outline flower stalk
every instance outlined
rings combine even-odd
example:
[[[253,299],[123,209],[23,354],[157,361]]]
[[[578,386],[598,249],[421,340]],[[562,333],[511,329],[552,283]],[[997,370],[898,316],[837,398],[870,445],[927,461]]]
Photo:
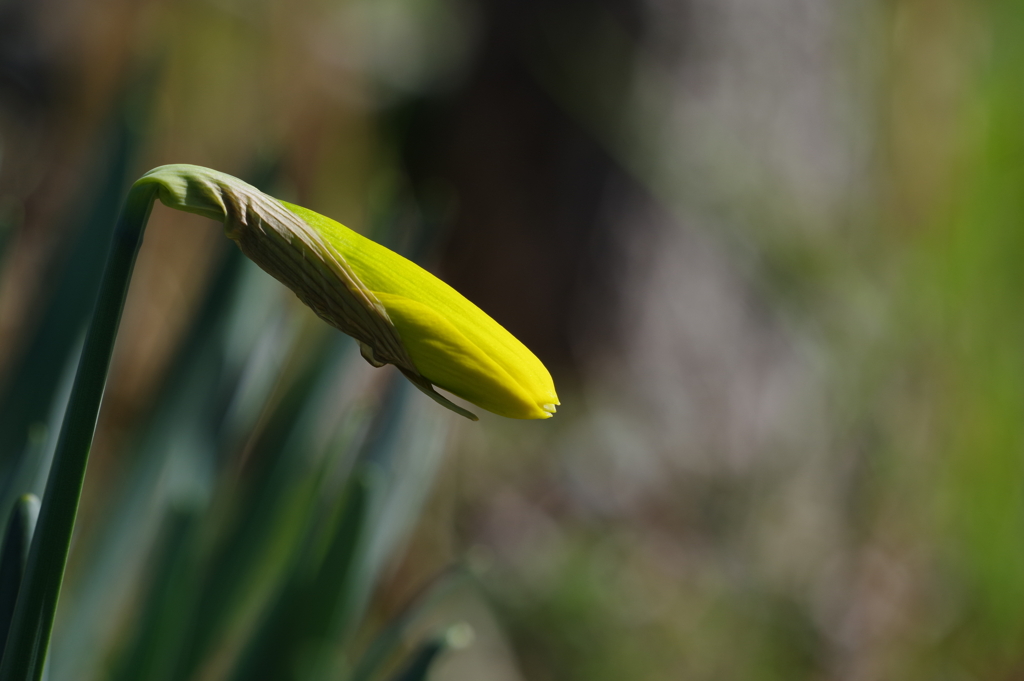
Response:
[[[168,207],[202,215],[223,223],[227,234],[251,260],[284,284],[323,319],[358,341],[363,357],[374,366],[395,365],[416,387],[447,408],[476,421],[476,416],[435,391],[437,386],[497,414],[522,419],[550,418],[558,402],[553,383],[545,367],[522,343],[456,291],[413,263],[322,215],[278,200],[233,177],[199,166],[175,165],[155,168],[132,186],[115,229],[103,279],[58,440],[0,668],[0,681],[38,681],[42,675],[89,455],[112,352],[133,268],[153,204],[158,197]]]
[[[40,511],[0,670],[0,681],[38,681],[42,675],[93,436],[114,342],[121,317],[131,275],[156,193],[153,187],[135,185],[129,193],[113,235],[111,249],[57,444]]]

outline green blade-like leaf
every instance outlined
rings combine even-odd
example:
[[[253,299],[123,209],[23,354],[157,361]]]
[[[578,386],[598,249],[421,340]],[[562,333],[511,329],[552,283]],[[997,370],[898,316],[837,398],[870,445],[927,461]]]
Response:
[[[388,662],[398,651],[402,642],[411,628],[420,618],[427,611],[460,582],[466,574],[460,570],[450,570],[435,579],[395,617],[388,624],[377,636],[360,658],[349,681],[370,681],[376,677]]]
[[[0,669],[2,681],[38,681],[42,676],[90,450],[115,339],[132,271],[155,195],[149,187],[130,192],[118,223],[95,309],[72,390],[41,505],[38,526],[30,550],[26,576],[20,592]]]
[[[187,624],[186,619],[196,593],[194,586],[197,577],[195,569],[195,544],[193,538],[201,521],[200,514],[193,509],[173,510],[166,518],[161,545],[155,556],[155,567],[151,587],[141,610],[141,621],[135,629],[132,642],[109,677],[110,681],[133,681],[140,679],[155,681],[170,679]]]
[[[463,623],[452,626],[440,636],[428,640],[422,643],[399,672],[391,678],[391,681],[425,681],[434,664],[442,653],[448,650],[465,648],[472,641],[473,633],[469,625]]]
[[[433,664],[438,657],[447,647],[443,639],[435,639],[423,643],[414,653],[404,668],[392,677],[391,681],[421,681],[426,678]]]
[[[39,511],[39,500],[35,495],[27,494],[18,499],[8,521],[0,551],[0,651],[2,651],[8,635],[19,590],[22,582],[30,544]]]
[[[246,480],[223,490],[232,496],[237,513],[222,529],[218,546],[206,563],[193,625],[188,633],[189,643],[179,661],[177,678],[191,678],[205,657],[238,622],[237,610],[248,608],[246,601],[254,598],[261,602],[295,562],[303,544],[302,537],[307,527],[316,520],[314,513],[319,475],[308,454],[301,446],[311,411],[316,410],[314,383],[321,378],[325,361],[323,348],[313,353],[307,365],[286,392],[248,453],[249,469]]]
[[[367,508],[372,495],[374,477],[368,469],[354,471],[335,519],[329,526],[333,539],[319,564],[312,572],[296,570],[266,615],[262,627],[251,640],[233,678],[240,681],[258,678],[291,679],[297,667],[319,670],[330,664],[324,657],[334,630],[331,622],[345,609],[351,572],[356,565],[366,519]]]
[[[66,363],[76,352],[97,292],[112,234],[126,187],[130,185],[133,162],[146,126],[149,91],[155,79],[147,78],[129,86],[107,122],[106,143],[87,172],[92,179],[83,187],[81,196],[68,207],[64,219],[73,225],[67,235],[66,263],[52,274],[52,291],[44,303],[38,324],[24,346],[25,352],[11,364],[11,371],[0,394],[0,508],[5,508],[27,488],[18,486],[26,478],[35,478],[35,461],[19,459],[34,424],[45,423],[56,393],[60,388]]]

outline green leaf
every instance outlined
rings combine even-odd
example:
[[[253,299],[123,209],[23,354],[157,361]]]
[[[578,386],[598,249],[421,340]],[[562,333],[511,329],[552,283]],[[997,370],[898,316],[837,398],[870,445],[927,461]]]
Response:
[[[334,517],[329,524],[331,540],[318,561],[315,555],[307,556],[311,563],[306,570],[295,570],[271,607],[265,614],[262,625],[250,641],[232,678],[242,681],[257,678],[287,679],[294,677],[294,669],[301,668],[316,676],[316,672],[330,666],[329,654],[339,620],[344,618],[351,595],[349,588],[353,573],[358,567],[359,550],[366,527],[366,516],[376,476],[368,469],[354,471]]]
[[[25,574],[0,668],[0,681],[38,681],[42,676],[90,450],[113,348],[133,267],[155,196],[151,187],[134,187],[129,194],[116,227],[111,249],[51,466]]]
[[[28,494],[19,498],[14,506],[7,524],[0,553],[0,657],[7,639],[19,590],[22,582],[30,545],[39,510],[39,499],[34,495]]]
[[[406,664],[396,675],[392,677],[390,681],[425,681],[433,665],[441,654],[447,650],[464,648],[472,641],[473,633],[469,625],[463,623],[452,626],[442,635],[422,643],[412,655]]]
[[[361,657],[349,681],[372,681],[388,661],[398,650],[404,637],[420,617],[443,596],[447,594],[460,580],[465,574],[460,571],[455,572],[449,571],[437,578],[386,626],[376,637]]]
[[[196,593],[195,584],[196,579],[194,537],[202,521],[201,515],[193,509],[173,509],[166,517],[159,548],[155,556],[151,587],[141,610],[140,620],[133,628],[132,640],[109,675],[110,681],[133,681],[137,679],[160,681],[173,678],[174,665],[188,626],[187,618]]]

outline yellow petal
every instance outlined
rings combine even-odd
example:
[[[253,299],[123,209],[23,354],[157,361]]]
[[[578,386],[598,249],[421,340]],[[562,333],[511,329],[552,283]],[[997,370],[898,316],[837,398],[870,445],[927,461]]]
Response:
[[[433,384],[494,413],[511,418],[528,419],[549,418],[552,414],[542,408],[531,393],[526,390],[503,368],[462,333],[446,318],[427,305],[401,296],[378,292],[377,296],[384,306],[403,340],[416,339],[406,344],[407,351],[419,372]]]
[[[548,418],[559,403],[550,374],[538,358],[507,330],[450,286],[414,263],[336,222],[307,209],[285,203],[286,207],[292,210],[342,253],[353,270],[370,291],[383,301],[382,295],[392,294],[420,304],[445,320],[465,338],[505,372],[506,379],[514,382],[530,399],[535,407],[534,416],[520,416],[516,418]],[[414,326],[410,324],[401,335],[408,351],[420,341]],[[458,395],[474,391],[472,386],[448,385],[432,380],[437,385]],[[503,413],[472,399],[466,398],[488,410]],[[518,410],[510,405],[508,411]],[[453,355],[452,361],[459,359]]]

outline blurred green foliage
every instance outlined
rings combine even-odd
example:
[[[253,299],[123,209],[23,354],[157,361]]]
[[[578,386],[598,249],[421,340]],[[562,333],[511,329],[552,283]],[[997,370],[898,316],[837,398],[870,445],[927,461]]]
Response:
[[[897,0],[868,3],[719,0],[654,3],[363,1],[286,3],[197,0],[130,10],[105,0],[76,29],[55,23],[49,36],[75,36],[77,98],[52,106],[62,80],[20,52],[23,81],[6,75],[0,230],[6,255],[1,302],[0,493],[5,513],[25,491],[39,494],[116,205],[130,180],[160,162],[191,162],[218,168],[332,217],[424,262],[446,262],[486,310],[508,298],[510,260],[522,266],[531,305],[510,312],[512,321],[613,310],[620,327],[589,318],[579,327],[569,399],[547,431],[487,422],[451,440],[447,415],[360,359],[357,351],[231,250],[212,226],[157,212],[143,251],[99,431],[55,635],[50,679],[232,679],[255,678],[414,678],[442,647],[441,627],[417,628],[434,606],[441,621],[458,608],[427,595],[403,611],[423,577],[468,554],[487,600],[474,647],[438,661],[433,678],[564,680],[1016,679],[1024,668],[1024,267],[1024,4],[1010,0]],[[595,234],[575,227],[602,221],[616,224],[616,263],[595,286],[574,254],[595,250]],[[398,548],[417,521],[420,533],[397,567]],[[573,295],[584,301],[568,312],[552,303]]]
[[[102,485],[104,500],[77,538],[46,675],[47,679],[346,678],[360,658],[365,611],[385,563],[414,522],[428,491],[447,438],[445,421],[428,406],[408,398],[406,384],[390,375],[369,376],[354,344],[315,321],[266,276],[234,250],[218,249],[219,265],[150,402],[117,447],[124,452],[124,472]],[[153,81],[145,80],[114,104],[109,140],[100,140],[95,173],[72,212],[72,244],[55,267],[54,285],[45,289],[35,336],[4,385],[0,501],[6,510],[26,491],[41,493],[116,215],[152,123]],[[411,619],[407,619],[374,649],[371,679],[401,651]],[[4,564],[21,557],[20,523],[13,519]],[[254,182],[273,182],[276,167],[256,157]],[[15,579],[5,567],[5,589]]]

